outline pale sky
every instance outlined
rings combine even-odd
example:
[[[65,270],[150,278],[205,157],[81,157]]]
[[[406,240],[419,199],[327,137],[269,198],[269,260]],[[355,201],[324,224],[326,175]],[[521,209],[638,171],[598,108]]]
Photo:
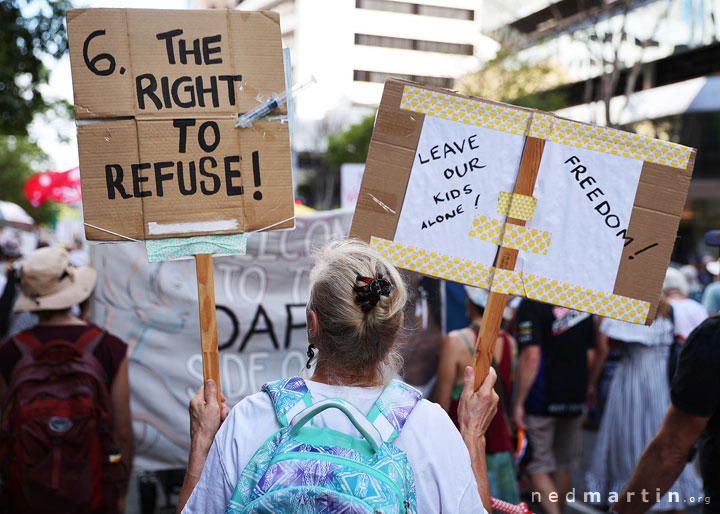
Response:
[[[48,120],[43,117],[37,117],[29,129],[31,137],[35,139],[43,150],[50,156],[51,164],[51,170],[62,171],[78,166],[78,156],[76,134],[76,129],[73,121],[53,119]],[[70,61],[67,53],[61,61],[47,60],[46,65],[52,70],[49,85],[42,88],[43,94],[48,98],[63,98],[72,103],[73,99]],[[162,9],[187,9],[190,0],[73,0],[74,7],[151,8]],[[58,136],[69,138],[68,142],[61,142]]]

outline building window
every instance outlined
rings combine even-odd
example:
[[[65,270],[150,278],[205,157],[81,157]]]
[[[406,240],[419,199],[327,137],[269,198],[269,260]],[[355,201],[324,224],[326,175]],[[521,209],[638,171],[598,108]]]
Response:
[[[436,77],[389,73],[363,70],[354,70],[354,80],[361,82],[384,83],[389,78],[397,78],[420,83],[432,86],[446,88],[452,88],[455,79],[446,77]]]
[[[363,34],[355,34],[355,45],[361,45],[382,47],[434,52],[463,55],[473,55],[473,45],[467,44],[460,44],[420,40]]]
[[[474,21],[474,10],[429,5],[401,2],[390,0],[356,0],[356,8],[376,10],[409,14],[430,16],[465,20]]]

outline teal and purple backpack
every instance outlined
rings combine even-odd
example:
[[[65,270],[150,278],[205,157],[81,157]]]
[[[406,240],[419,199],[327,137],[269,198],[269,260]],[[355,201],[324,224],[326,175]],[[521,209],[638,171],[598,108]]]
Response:
[[[298,377],[265,384],[262,389],[270,396],[282,428],[271,436],[256,452],[242,473],[226,510],[226,514],[293,512],[297,513],[388,514],[409,514],[417,512],[413,472],[405,453],[390,443],[399,435],[407,418],[421,397],[421,393],[400,381],[394,379],[384,389],[367,415],[362,414],[352,403],[338,398],[330,398],[314,403],[304,380]],[[344,413],[363,437],[359,439],[328,428],[314,427],[309,423],[319,413],[331,407]]]

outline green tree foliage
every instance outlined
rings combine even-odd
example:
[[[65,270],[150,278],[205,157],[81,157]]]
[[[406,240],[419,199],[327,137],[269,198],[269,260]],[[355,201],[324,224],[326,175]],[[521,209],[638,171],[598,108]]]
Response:
[[[41,94],[39,86],[48,82],[49,71],[43,62],[44,58],[60,58],[67,50],[67,37],[65,27],[65,11],[72,6],[69,0],[1,0],[0,5],[0,135],[12,134],[22,136],[27,134],[27,128],[36,113],[44,112],[53,106]]]
[[[325,159],[328,165],[337,169],[344,163],[364,163],[366,159],[374,125],[375,113],[366,117],[358,123],[349,127],[348,129],[337,134],[329,136],[327,149]]]
[[[485,64],[483,68],[460,79],[457,86],[460,91],[475,96],[520,106],[548,111],[552,111],[567,106],[567,101],[562,93],[549,91],[569,80],[563,67],[549,60],[545,60],[533,63],[525,61],[509,50],[501,49],[494,59]]]
[[[26,180],[36,172],[47,169],[47,155],[35,144],[26,137],[6,136],[0,135],[0,200],[13,202],[21,206],[34,218],[37,223],[45,224],[51,222],[57,210],[57,205],[53,202],[49,202],[38,208],[31,207],[24,196],[23,189]]]

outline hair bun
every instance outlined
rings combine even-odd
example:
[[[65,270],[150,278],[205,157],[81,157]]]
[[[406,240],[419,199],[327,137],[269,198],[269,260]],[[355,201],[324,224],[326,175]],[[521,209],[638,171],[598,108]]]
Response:
[[[391,282],[383,277],[382,273],[378,272],[376,278],[363,277],[357,273],[356,281],[365,284],[363,285],[354,284],[353,289],[356,293],[355,301],[364,313],[370,312],[377,304],[381,296],[389,297],[393,287]]]

